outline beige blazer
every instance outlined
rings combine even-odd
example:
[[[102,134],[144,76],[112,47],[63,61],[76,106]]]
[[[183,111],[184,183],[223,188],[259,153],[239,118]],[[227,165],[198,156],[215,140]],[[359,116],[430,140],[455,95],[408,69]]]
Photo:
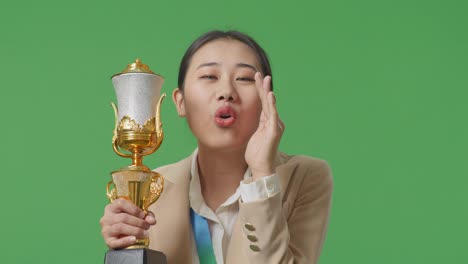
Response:
[[[279,152],[276,161],[276,171],[280,180],[281,193],[266,199],[248,203],[239,202],[239,214],[233,229],[225,261],[226,264],[252,263],[258,264],[265,263],[269,264],[282,263],[317,263],[325,238],[330,212],[332,189],[332,179],[329,167],[325,161],[305,156],[289,156]],[[157,224],[150,228],[150,248],[164,253],[167,257],[169,264],[183,264],[192,262],[192,251],[195,247],[189,216],[189,187],[191,162],[193,158],[189,157],[179,162],[156,169],[165,179],[165,188],[159,200],[148,208],[156,214]]]

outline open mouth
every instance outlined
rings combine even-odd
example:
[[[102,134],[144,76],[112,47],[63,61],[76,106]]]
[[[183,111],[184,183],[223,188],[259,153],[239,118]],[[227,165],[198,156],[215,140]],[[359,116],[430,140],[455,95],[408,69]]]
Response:
[[[225,119],[227,119],[231,117],[231,115],[229,114],[224,114],[220,115],[220,118]]]
[[[218,108],[215,114],[215,123],[220,127],[225,128],[229,127],[234,124],[236,120],[236,116],[235,112],[232,107],[226,106],[227,107],[222,107]]]

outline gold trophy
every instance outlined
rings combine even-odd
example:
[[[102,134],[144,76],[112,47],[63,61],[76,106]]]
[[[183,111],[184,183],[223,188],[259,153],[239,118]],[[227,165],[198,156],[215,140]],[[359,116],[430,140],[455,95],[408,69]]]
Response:
[[[132,164],[111,173],[112,179],[107,185],[107,196],[111,202],[119,198],[128,199],[144,211],[161,196],[164,185],[164,180],[162,176],[143,165],[142,160],[144,156],[152,154],[160,147],[164,137],[160,115],[160,108],[165,95],[159,96],[164,81],[163,77],[152,72],[149,68],[138,59],[133,63],[129,64],[125,70],[112,76],[112,82],[115,90],[119,109],[113,102],[115,117],[115,127],[113,133],[112,144],[114,150],[120,157],[131,158]],[[137,239],[135,243],[123,250],[110,250],[106,255],[105,264],[111,264],[121,263],[119,259],[126,259],[126,263],[165,263],[165,256],[160,252],[149,250],[149,238]]]

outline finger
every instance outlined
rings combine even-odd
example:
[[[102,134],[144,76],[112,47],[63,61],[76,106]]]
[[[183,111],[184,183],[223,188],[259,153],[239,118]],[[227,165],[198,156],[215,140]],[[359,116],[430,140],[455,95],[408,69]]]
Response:
[[[271,91],[271,76],[265,76],[265,77],[263,80],[262,88],[263,92],[265,95],[266,102],[269,116],[273,114],[272,111],[272,104],[270,98],[270,94],[274,92]],[[273,104],[274,106],[274,101]]]
[[[120,198],[115,200],[110,204],[111,205],[106,206],[106,210],[109,210],[111,214],[112,213],[126,213],[140,218],[143,219],[146,215],[143,210],[138,207],[130,201],[125,199]]]
[[[265,124],[267,121],[267,117],[266,117],[264,112],[262,110],[260,118],[260,122],[261,124]]]
[[[136,237],[132,236],[124,236],[126,237],[117,238],[113,237],[108,239],[106,242],[107,246],[112,249],[116,249],[123,248],[130,246],[134,244],[136,240]]]
[[[138,238],[144,238],[148,237],[149,233],[148,231],[141,228],[126,224],[122,223],[117,223],[115,224],[110,226],[106,228],[104,228],[103,232],[103,236],[106,237],[113,237],[130,236],[134,236]]]
[[[113,222],[110,224],[122,223],[133,226],[141,228],[147,230],[150,228],[150,224],[148,222],[143,219],[136,217],[126,213],[120,213],[116,215],[115,215],[112,220]]]
[[[264,94],[266,94],[271,91],[271,76],[268,75],[263,78],[263,88]]]
[[[284,122],[280,119],[279,120],[279,124],[281,128],[281,132],[284,132],[285,128],[285,126]]]
[[[275,96],[273,93],[274,92],[269,92],[268,95],[268,106],[270,110],[270,124],[273,128],[274,130],[272,131],[277,131],[279,126],[278,127],[279,122],[279,118],[275,102],[276,101]]]
[[[267,118],[269,115],[268,110],[268,106],[266,94],[264,90],[263,81],[264,81],[260,72],[257,72],[255,75],[255,83],[258,95],[259,95],[261,102],[262,106],[262,110],[266,116]]]
[[[144,220],[149,224],[152,225],[156,224],[156,219],[153,212],[149,211],[148,211],[146,216]]]

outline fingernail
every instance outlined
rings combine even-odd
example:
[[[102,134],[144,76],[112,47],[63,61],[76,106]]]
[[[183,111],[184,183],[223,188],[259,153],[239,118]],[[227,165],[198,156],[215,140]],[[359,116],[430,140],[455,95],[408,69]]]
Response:
[[[145,230],[143,234],[145,236],[143,237],[148,237],[149,236],[149,232]]]
[[[129,238],[130,242],[135,242],[136,241],[136,237],[132,236],[130,237]]]

